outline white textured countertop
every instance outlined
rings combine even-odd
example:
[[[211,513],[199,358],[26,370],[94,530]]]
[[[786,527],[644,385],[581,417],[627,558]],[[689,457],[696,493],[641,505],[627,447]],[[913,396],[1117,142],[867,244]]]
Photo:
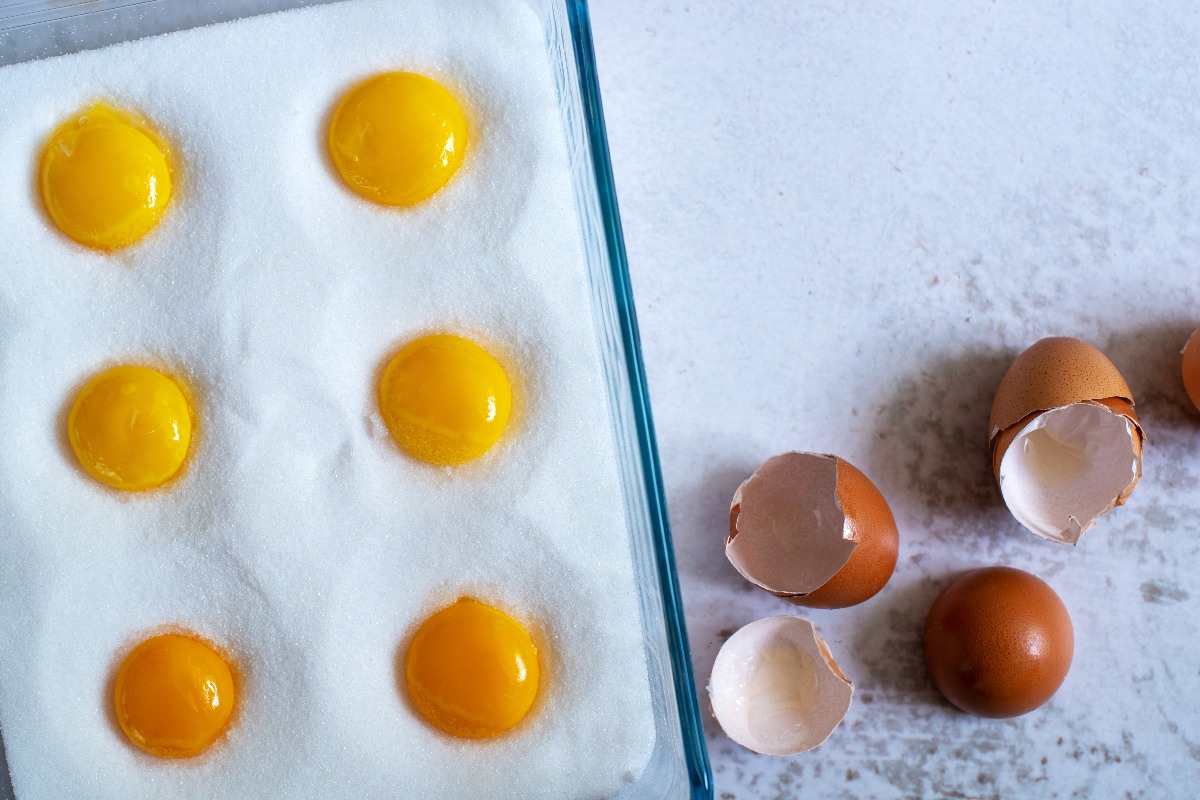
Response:
[[[1200,16],[1189,2],[1080,1],[707,2],[592,0],[597,55],[697,676],[703,687],[719,645],[734,629],[762,616],[800,612],[814,620],[858,690],[844,725],[818,750],[788,760],[757,756],[731,743],[709,718],[707,730],[718,798],[746,800],[799,797],[1196,797],[1200,784],[1200,419],[1187,402],[1178,377],[1178,352],[1200,318]],[[1045,335],[1079,335],[1107,352],[1131,384],[1150,439],[1145,478],[1126,507],[1113,512],[1074,549],[1045,542],[1020,529],[1003,507],[990,472],[986,444],[988,408],[1003,371],[1022,348]],[[841,611],[801,611],[748,586],[721,555],[729,498],[740,481],[765,457],[788,448],[835,452],[863,468],[889,498],[901,529],[900,563],[886,590],[863,606]],[[932,598],[960,571],[1006,563],[1041,575],[1063,596],[1077,629],[1075,663],[1062,689],[1046,707],[1015,720],[980,720],[958,712],[941,699],[924,673],[920,629]]]

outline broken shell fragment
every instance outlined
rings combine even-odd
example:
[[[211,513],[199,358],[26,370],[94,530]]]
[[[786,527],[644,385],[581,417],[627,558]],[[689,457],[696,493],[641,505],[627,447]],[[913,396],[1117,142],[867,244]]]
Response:
[[[748,581],[801,607],[840,608],[862,603],[880,591],[894,572],[898,550],[898,530],[888,504],[874,484],[851,464],[835,456],[792,451],[770,458],[736,490],[731,504],[729,533],[725,546],[726,557]]]
[[[1126,502],[1141,476],[1145,436],[1136,413],[1130,389],[1114,365],[1098,349],[1078,339],[1059,337],[1043,339],[1025,350],[1007,371],[994,398],[989,427],[994,472],[1007,508],[1024,527],[1050,541],[1074,544],[1104,513]]]
[[[1182,376],[1185,389],[1193,405],[1200,411],[1200,330],[1196,330],[1189,339],[1184,348],[1182,355]]]
[[[777,616],[754,621],[734,633],[721,648],[714,663],[709,689],[714,715],[727,735],[738,744],[761,754],[785,756],[808,751],[823,743],[840,723],[850,707],[854,687],[838,667],[810,621],[794,616]]]

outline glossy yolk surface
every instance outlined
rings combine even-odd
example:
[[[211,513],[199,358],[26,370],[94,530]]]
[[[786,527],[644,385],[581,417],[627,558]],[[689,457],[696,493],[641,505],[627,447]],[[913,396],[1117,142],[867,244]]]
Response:
[[[121,728],[132,743],[147,753],[166,758],[186,758],[199,754],[210,746],[226,729],[235,704],[234,678],[228,663],[208,644],[196,638],[170,633],[155,636],[142,642],[125,658],[118,671],[114,686],[114,709]]]
[[[456,335],[438,334],[420,338],[406,345],[386,366],[379,385],[378,400],[382,415],[394,439],[409,455],[436,465],[457,465],[482,455],[500,438],[509,420],[512,400],[511,386],[503,369],[496,359],[474,342]]]
[[[536,698],[540,678],[537,650],[530,636],[519,623],[501,611],[469,598],[463,598],[424,621],[412,640],[406,656],[405,675],[409,694],[418,711],[435,726],[446,733],[463,738],[485,738],[497,736],[512,728],[524,718]]]
[[[359,84],[347,93],[334,111],[329,129],[328,146],[333,163],[345,181],[355,192],[372,201],[391,206],[409,206],[427,199],[447,183],[460,166],[467,146],[467,122],[455,98],[438,83],[421,75],[403,72],[379,74]]]
[[[140,239],[157,224],[171,198],[172,184],[167,149],[152,130],[132,117],[98,104],[65,123],[54,132],[44,147],[39,168],[39,187],[44,206],[54,224],[66,235],[85,246],[106,251],[124,247]]]
[[[130,491],[147,490],[161,485],[178,474],[188,453],[192,434],[192,418],[189,402],[181,386],[172,378],[151,368],[140,366],[119,366],[100,373],[91,379],[78,394],[68,415],[68,437],[73,450],[83,468],[96,479],[114,488]]]

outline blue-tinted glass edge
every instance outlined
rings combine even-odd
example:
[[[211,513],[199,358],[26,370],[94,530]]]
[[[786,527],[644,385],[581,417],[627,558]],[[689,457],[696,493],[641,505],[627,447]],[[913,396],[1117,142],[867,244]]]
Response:
[[[580,90],[586,114],[586,124],[605,232],[607,252],[612,276],[630,386],[651,524],[653,529],[657,568],[662,591],[676,694],[693,800],[710,800],[713,796],[712,777],[696,693],[662,479],[628,265],[621,226],[596,70],[590,23],[586,0],[570,0],[567,4]]]

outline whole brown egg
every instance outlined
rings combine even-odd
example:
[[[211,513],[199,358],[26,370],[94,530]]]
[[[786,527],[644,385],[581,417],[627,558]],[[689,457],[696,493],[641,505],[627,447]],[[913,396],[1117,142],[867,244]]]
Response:
[[[1200,330],[1196,330],[1186,344],[1182,354],[1182,371],[1184,387],[1193,404],[1200,411]]]
[[[924,627],[924,650],[927,669],[935,685],[948,700],[962,710],[984,717],[1013,717],[1032,711],[1048,701],[1062,684],[1072,661],[1074,641],[1072,624],[1066,608],[1053,589],[1037,577],[1010,567],[992,567],[969,571],[949,586],[932,604]]]

